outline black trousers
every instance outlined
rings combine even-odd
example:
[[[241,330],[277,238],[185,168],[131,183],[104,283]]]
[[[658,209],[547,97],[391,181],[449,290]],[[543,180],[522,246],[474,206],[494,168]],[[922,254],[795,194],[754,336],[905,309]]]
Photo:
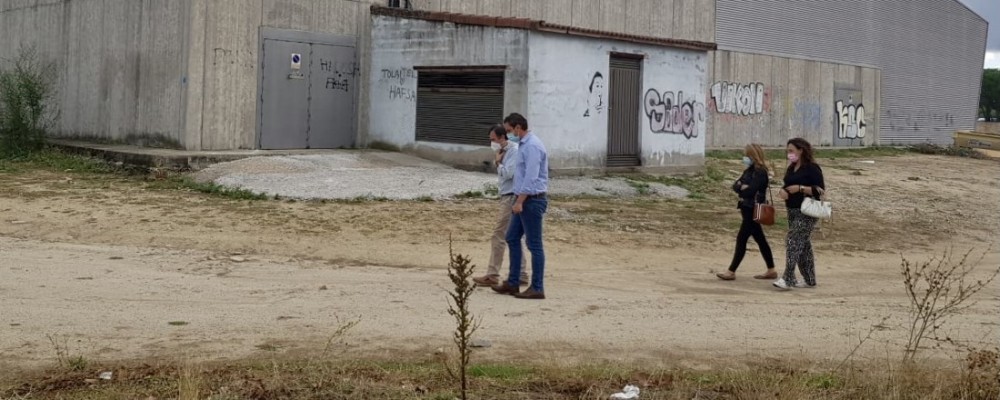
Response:
[[[749,238],[753,237],[763,257],[767,267],[770,269],[775,267],[772,253],[767,241],[761,225],[753,220],[753,208],[739,207],[742,218],[742,223],[737,238],[735,253],[731,264],[728,271],[736,272],[745,255]]]

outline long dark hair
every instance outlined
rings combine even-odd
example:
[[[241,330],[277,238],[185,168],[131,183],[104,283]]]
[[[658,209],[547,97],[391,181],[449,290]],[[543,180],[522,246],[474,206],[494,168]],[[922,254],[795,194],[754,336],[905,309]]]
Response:
[[[788,145],[792,145],[796,148],[802,151],[801,155],[798,162],[799,166],[806,166],[815,164],[814,154],[812,145],[804,139],[800,138],[792,138],[787,143]],[[793,169],[793,165],[789,165],[789,170]]]

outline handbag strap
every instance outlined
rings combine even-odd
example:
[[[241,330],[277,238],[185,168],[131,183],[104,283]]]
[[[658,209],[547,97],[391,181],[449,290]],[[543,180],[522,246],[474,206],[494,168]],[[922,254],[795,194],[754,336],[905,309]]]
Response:
[[[765,195],[766,197],[769,193],[770,195],[770,200],[769,202],[767,198],[765,198],[765,203],[772,204],[774,203],[773,196],[773,192],[771,188],[770,181],[770,176],[771,175],[767,174],[767,187],[768,191]]]
[[[814,194],[812,197],[816,200],[820,201],[824,201],[824,199],[826,196],[826,192],[825,188],[821,194],[819,191],[820,187],[818,186],[812,186],[811,189]]]

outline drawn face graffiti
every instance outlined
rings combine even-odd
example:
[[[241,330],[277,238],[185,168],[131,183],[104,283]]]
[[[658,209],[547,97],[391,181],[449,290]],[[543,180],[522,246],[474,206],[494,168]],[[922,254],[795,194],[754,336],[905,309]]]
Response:
[[[598,114],[602,113],[605,106],[603,100],[605,83],[603,75],[599,72],[596,72],[593,76],[589,87],[588,108],[583,117],[588,117],[592,114]]]

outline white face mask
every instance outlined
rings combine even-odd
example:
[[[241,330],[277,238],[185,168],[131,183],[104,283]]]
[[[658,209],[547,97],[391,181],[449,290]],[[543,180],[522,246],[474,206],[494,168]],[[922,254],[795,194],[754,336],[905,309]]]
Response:
[[[491,147],[494,152],[499,152],[502,148],[500,144],[495,142],[491,142]]]

